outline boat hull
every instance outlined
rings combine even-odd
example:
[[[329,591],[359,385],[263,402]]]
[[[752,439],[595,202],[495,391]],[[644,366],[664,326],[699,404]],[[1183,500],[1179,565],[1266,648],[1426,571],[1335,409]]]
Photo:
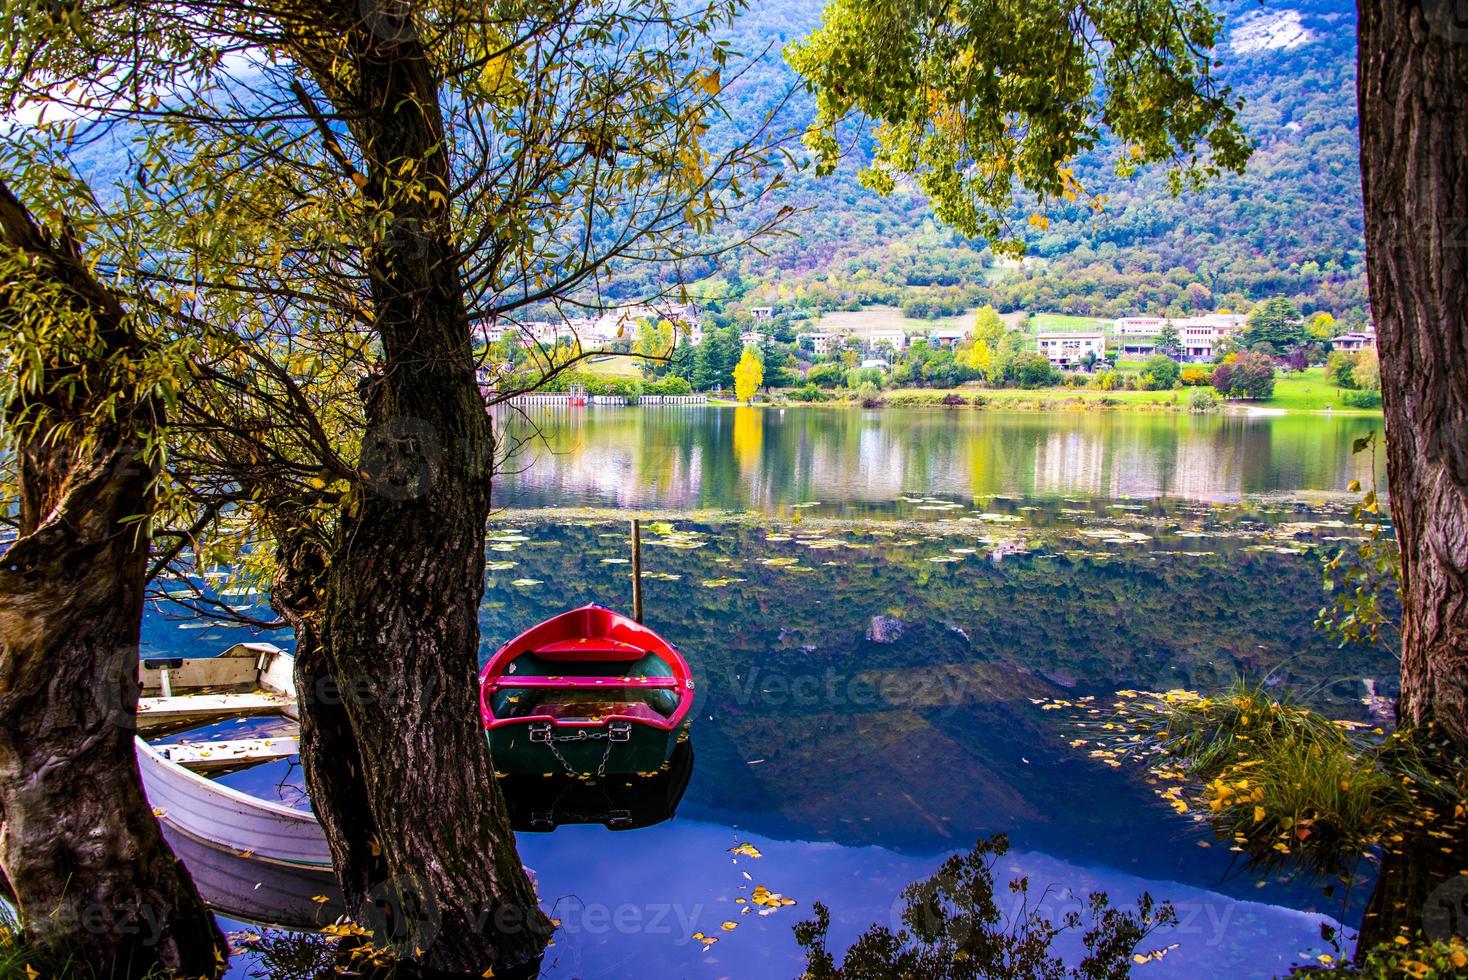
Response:
[[[331,869],[331,856],[323,831],[313,815],[245,794],[175,764],[166,757],[166,747],[159,749],[138,738],[136,742],[136,753],[146,795],[159,820],[200,841],[231,850],[254,859],[299,868]]]
[[[536,737],[530,724],[509,724],[486,731],[496,773],[513,775],[616,774],[655,773],[671,756],[683,732],[632,724],[625,741],[610,741],[605,725],[560,726],[549,733],[554,742]]]

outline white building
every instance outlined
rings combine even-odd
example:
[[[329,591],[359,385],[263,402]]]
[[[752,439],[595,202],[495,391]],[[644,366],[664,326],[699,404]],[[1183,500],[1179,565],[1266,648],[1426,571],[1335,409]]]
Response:
[[[1106,353],[1106,341],[1104,333],[1099,332],[1041,333],[1037,339],[1037,349],[1054,367],[1074,369],[1081,366],[1088,352],[1094,354],[1097,359],[1104,358]]]
[[[767,321],[773,319],[774,313],[773,307],[764,306],[766,307],[753,307],[750,311],[751,315],[755,321]]]
[[[1123,337],[1149,337],[1154,336],[1161,331],[1166,321],[1166,317],[1140,316],[1119,318],[1113,322],[1113,331],[1116,336]]]
[[[764,338],[763,334],[757,330],[748,330],[741,333],[740,338],[741,344],[745,346],[758,346],[763,342]]]
[[[1180,319],[1173,322],[1179,336],[1182,361],[1207,362],[1213,360],[1217,348],[1223,340],[1234,335],[1244,325],[1246,318],[1241,314],[1210,314],[1205,316]]]
[[[827,332],[812,332],[799,335],[798,339],[809,338],[812,352],[815,356],[826,356],[839,348],[842,338],[838,334]]]
[[[1376,348],[1376,338],[1374,333],[1360,332],[1348,332],[1332,338],[1330,342],[1334,350],[1349,352],[1355,352],[1363,350]]]
[[[866,342],[869,347],[875,347],[884,342],[891,346],[894,351],[900,351],[905,348],[907,339],[905,331],[899,328],[874,330],[866,336]]]

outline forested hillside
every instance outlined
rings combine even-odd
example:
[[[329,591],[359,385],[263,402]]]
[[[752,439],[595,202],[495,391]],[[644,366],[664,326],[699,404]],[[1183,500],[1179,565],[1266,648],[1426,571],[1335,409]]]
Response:
[[[937,315],[992,300],[1001,309],[1044,309],[1085,315],[1236,308],[1271,295],[1289,295],[1305,312],[1326,309],[1342,319],[1364,319],[1366,306],[1355,101],[1355,13],[1348,0],[1302,0],[1285,4],[1225,2],[1226,40],[1218,52],[1224,79],[1246,100],[1242,120],[1258,147],[1245,175],[1221,178],[1202,193],[1173,198],[1160,172],[1123,179],[1114,175],[1115,146],[1102,145],[1075,169],[1085,188],[1108,198],[1100,214],[1080,204],[1050,210],[1048,230],[1031,229],[1030,254],[1038,260],[1021,270],[996,270],[981,241],[969,241],[934,224],[920,195],[902,189],[886,200],[859,186],[852,166],[825,180],[803,171],[773,201],[802,209],[786,225],[792,236],[769,243],[767,256],[746,253],[709,282],[708,297],[841,308],[882,301]],[[764,115],[798,81],[778,52],[819,24],[821,0],[761,0],[734,26],[733,47],[751,57],[767,52],[734,86],[736,124],[749,125]],[[810,99],[800,92],[782,118],[794,125],[810,115]],[[1029,209],[1021,207],[1015,216],[1022,225]]]

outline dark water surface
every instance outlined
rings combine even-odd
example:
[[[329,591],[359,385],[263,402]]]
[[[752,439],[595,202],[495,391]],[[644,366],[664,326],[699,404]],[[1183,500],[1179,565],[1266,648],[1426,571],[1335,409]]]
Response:
[[[1336,717],[1365,720],[1367,683],[1390,696],[1396,665],[1387,653],[1338,649],[1311,626],[1322,601],[1319,555],[1353,533],[1335,490],[1370,470],[1349,448],[1363,421],[1115,415],[1009,416],[836,412],[692,413],[625,411],[572,417],[524,473],[503,480],[500,506],[656,506],[669,521],[645,525],[646,621],[686,653],[700,681],[691,780],[673,820],[633,831],[579,825],[520,835],[521,853],[562,926],[545,968],[554,977],[795,977],[804,965],[790,929],[820,900],[832,908],[831,946],[842,949],[872,922],[893,926],[901,887],[932,872],[945,855],[1003,830],[1014,848],[995,868],[998,884],[1023,873],[1056,919],[1097,888],[1125,906],[1144,891],[1177,904],[1183,921],[1154,945],[1179,944],[1163,961],[1136,968],[1138,977],[1267,977],[1321,951],[1320,921],[1356,922],[1370,882],[1327,898],[1315,883],[1256,877],[1191,814],[1175,814],[1136,768],[1110,766],[1074,746],[1077,722],[1105,720],[1120,689],[1217,691],[1241,675],[1274,684]],[[614,516],[541,512],[497,517],[491,533],[481,655],[545,617],[590,601],[629,608],[628,526]],[[147,632],[154,647],[218,649],[234,635],[214,628],[184,633],[154,617]],[[797,902],[761,916],[746,900],[761,885]],[[243,781],[261,794],[295,796],[278,771]],[[730,852],[749,841],[761,858]],[[719,517],[714,509],[764,512]]]

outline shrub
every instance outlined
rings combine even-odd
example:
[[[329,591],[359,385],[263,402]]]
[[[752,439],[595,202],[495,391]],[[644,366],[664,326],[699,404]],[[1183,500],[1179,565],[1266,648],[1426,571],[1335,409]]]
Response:
[[[1058,373],[1044,356],[1036,352],[1028,352],[1017,356],[1011,367],[1012,376],[1019,387],[1029,389],[1046,387],[1057,383]]]
[[[857,390],[856,395],[863,407],[870,408],[882,407],[883,401],[880,391],[874,383],[869,381],[862,384]]]
[[[1263,354],[1252,352],[1242,352],[1231,360],[1226,360],[1215,368],[1213,374],[1213,386],[1222,397],[1257,399],[1267,399],[1272,397],[1274,385],[1274,365],[1271,358]]]
[[[1177,363],[1165,355],[1159,354],[1151,357],[1145,362],[1139,381],[1140,385],[1146,390],[1166,390],[1175,387],[1180,375],[1180,369]]]
[[[1190,412],[1210,412],[1218,410],[1219,404],[1216,396],[1208,388],[1194,387],[1189,392],[1187,403],[1187,407]]]
[[[841,365],[832,363],[814,365],[806,374],[806,381],[810,384],[824,388],[834,388],[841,387],[845,378],[845,370]]]
[[[1354,357],[1349,353],[1337,350],[1332,352],[1327,356],[1326,365],[1327,376],[1339,387],[1353,390],[1357,385],[1354,375],[1355,361]]]
[[[826,400],[827,396],[814,384],[808,383],[795,393],[795,398],[801,401],[814,402],[822,402]]]
[[[1211,385],[1212,373],[1206,369],[1199,367],[1190,367],[1180,370],[1180,381],[1184,386],[1195,387],[1205,387]]]
[[[687,395],[692,393],[692,387],[688,380],[677,376],[668,377],[643,383],[641,393],[645,395]]]
[[[1362,409],[1379,408],[1382,404],[1381,394],[1375,391],[1353,390],[1342,390],[1340,400],[1343,406]]]

